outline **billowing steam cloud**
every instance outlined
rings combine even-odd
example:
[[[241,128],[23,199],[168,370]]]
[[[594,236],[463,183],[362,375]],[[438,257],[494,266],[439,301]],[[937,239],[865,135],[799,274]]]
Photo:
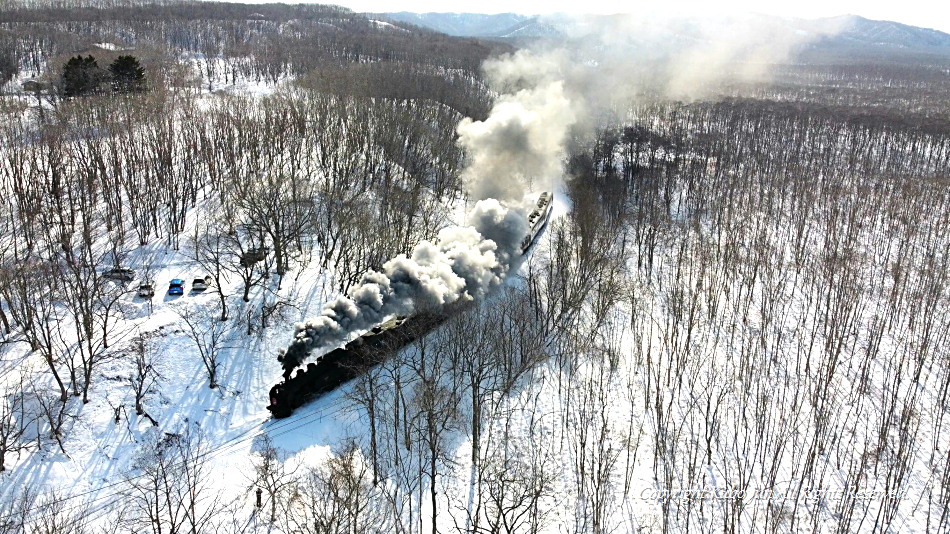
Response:
[[[811,44],[844,29],[847,19],[823,19],[811,21],[756,15],[686,17],[656,14],[648,15],[573,16],[553,15],[542,18],[542,22],[560,30],[564,37],[556,43],[539,42],[531,50],[530,56],[518,63],[534,63],[536,67],[524,67],[521,72],[541,69],[551,72],[548,62],[557,61],[566,89],[575,95],[576,104],[587,104],[587,116],[579,119],[585,122],[593,116],[592,126],[596,126],[598,111],[623,112],[632,102],[653,99],[695,100],[718,96],[725,85],[767,81],[773,66],[786,61]]]
[[[525,195],[526,186],[551,190],[561,177],[563,145],[569,129],[574,122],[574,107],[560,79],[561,60],[525,61],[524,56],[511,56],[487,63],[486,70],[495,84],[509,88],[496,102],[488,118],[484,121],[462,120],[458,127],[459,142],[466,150],[468,161],[462,176],[471,198],[477,201],[468,216],[467,226],[442,229],[435,242],[425,241],[417,245],[409,256],[400,255],[387,262],[379,272],[369,272],[359,286],[326,305],[319,316],[297,325],[294,340],[280,356],[287,377],[316,348],[338,345],[348,340],[351,334],[369,329],[393,315],[410,315],[418,310],[438,308],[458,301],[480,299],[503,282],[527,232],[526,211],[516,208]]]
[[[421,309],[435,309],[462,300],[479,299],[501,284],[507,274],[513,257],[520,252],[519,244],[528,228],[523,213],[506,208],[496,200],[484,200],[477,203],[469,215],[469,226],[447,228],[441,231],[436,242],[424,241],[417,245],[410,256],[399,255],[384,264],[381,272],[370,272],[364,278],[363,283],[350,292],[349,296],[342,296],[326,305],[321,315],[298,325],[294,341],[281,357],[286,375],[303,361],[314,348],[342,343],[354,332],[368,330],[391,315],[409,315]]]
[[[470,196],[477,201],[466,226],[443,229],[435,242],[420,242],[409,256],[400,255],[387,262],[380,272],[369,272],[359,287],[327,304],[319,316],[297,325],[294,340],[281,357],[286,376],[316,348],[342,344],[355,332],[365,331],[393,315],[409,315],[419,310],[443,306],[462,300],[480,299],[504,281],[526,231],[525,213],[512,207],[523,199],[526,188],[553,190],[561,178],[564,146],[572,126],[593,127],[601,114],[617,114],[641,98],[698,98],[704,96],[711,84],[760,78],[767,65],[779,61],[809,40],[834,32],[834,28],[820,25],[804,29],[753,18],[716,25],[615,16],[611,17],[581,17],[558,23],[567,30],[570,47],[537,47],[485,62],[485,73],[500,95],[486,121],[463,119],[457,128],[460,143],[469,159],[462,176]]]
[[[469,155],[469,164],[462,174],[467,189],[474,199],[493,198],[506,201],[521,201],[525,185],[539,185],[546,190],[559,180],[562,172],[562,160],[561,155],[568,130],[575,120],[575,112],[561,80],[551,78],[558,74],[557,65],[549,60],[539,65],[524,61],[524,56],[516,55],[487,63],[486,70],[496,84],[520,83],[530,85],[512,94],[500,96],[486,121],[476,121],[466,118],[458,125],[459,142]]]

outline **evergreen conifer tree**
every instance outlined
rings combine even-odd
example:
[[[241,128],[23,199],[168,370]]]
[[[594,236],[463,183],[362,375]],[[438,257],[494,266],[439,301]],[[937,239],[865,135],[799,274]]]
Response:
[[[117,57],[109,67],[112,79],[112,88],[114,93],[133,93],[145,91],[145,70],[134,56],[127,55]]]
[[[90,55],[84,58],[79,56],[70,59],[63,67],[62,82],[62,94],[66,97],[84,96],[98,92],[101,84],[106,75],[98,65],[94,57]]]

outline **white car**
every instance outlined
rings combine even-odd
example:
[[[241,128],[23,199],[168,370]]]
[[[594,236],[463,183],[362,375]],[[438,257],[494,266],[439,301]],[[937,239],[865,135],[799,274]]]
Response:
[[[212,278],[210,276],[206,276],[203,278],[195,278],[192,283],[192,291],[198,292],[206,290],[210,286],[212,282]]]
[[[144,282],[139,285],[137,292],[138,296],[145,298],[154,296],[155,293],[154,286],[151,282]]]

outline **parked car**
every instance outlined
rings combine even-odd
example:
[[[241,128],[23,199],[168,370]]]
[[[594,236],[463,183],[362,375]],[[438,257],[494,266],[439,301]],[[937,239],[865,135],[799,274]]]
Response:
[[[154,289],[154,285],[150,282],[144,282],[139,285],[137,293],[139,297],[152,297],[155,293]]]
[[[196,292],[205,290],[210,286],[212,282],[212,278],[210,276],[206,276],[202,278],[195,278],[192,283],[192,290]]]
[[[135,273],[132,269],[124,268],[114,268],[103,272],[102,277],[104,278],[123,281],[131,281],[134,279]]]
[[[167,293],[169,295],[183,295],[184,293],[185,280],[176,278],[170,281],[169,286]]]

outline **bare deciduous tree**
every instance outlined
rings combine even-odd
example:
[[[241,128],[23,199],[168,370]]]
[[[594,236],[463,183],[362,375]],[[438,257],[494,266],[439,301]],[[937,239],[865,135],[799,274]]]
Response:
[[[216,320],[208,314],[191,308],[186,308],[177,312],[186,325],[186,334],[193,341],[201,359],[209,380],[209,388],[214,389],[218,387],[218,373],[224,355],[225,343],[231,330],[228,323]]]
[[[329,457],[323,465],[312,469],[302,476],[293,487],[293,494],[286,504],[281,515],[282,526],[287,531],[295,531],[308,534],[320,534],[381,533],[392,532],[395,527],[389,505],[379,488],[372,484],[369,469],[355,444],[349,443],[340,454]]]
[[[21,377],[18,382],[8,382],[0,391],[0,472],[5,471],[5,463],[10,454],[18,454],[28,446],[24,439],[25,435],[33,422],[33,414],[27,412],[25,394],[23,386],[25,378]]]
[[[268,518],[268,523],[276,523],[278,506],[290,498],[288,489],[297,483],[295,470],[289,470],[286,465],[287,455],[275,447],[269,436],[265,434],[259,443],[259,448],[253,460],[254,470],[254,476],[251,487],[266,494],[266,502],[260,503],[269,509]]]
[[[183,434],[166,434],[157,442],[148,447],[136,462],[134,470],[128,473],[126,480],[126,499],[131,523],[139,529],[156,534],[180,532],[203,532],[212,527],[223,507],[219,496],[212,491],[209,467],[207,460],[208,446],[198,431],[190,429]]]
[[[153,391],[153,387],[158,380],[162,378],[155,366],[157,357],[146,336],[141,335],[133,339],[131,346],[132,372],[129,376],[129,382],[133,391],[135,414],[144,415],[156,425],[155,420],[145,412],[143,402],[146,396]]]

